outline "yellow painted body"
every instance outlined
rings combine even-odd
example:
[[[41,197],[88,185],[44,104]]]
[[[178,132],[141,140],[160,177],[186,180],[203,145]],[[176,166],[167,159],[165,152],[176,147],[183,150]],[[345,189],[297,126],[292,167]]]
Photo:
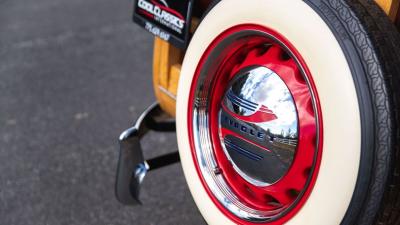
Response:
[[[184,51],[179,49],[156,37],[154,42],[153,63],[153,84],[156,98],[160,104],[161,108],[169,114],[175,117],[175,107],[178,83],[182,61],[183,61]],[[400,20],[399,10],[400,0],[376,0],[377,4],[382,8],[393,22]],[[193,32],[199,21],[195,19],[192,22],[192,28],[191,32]]]
[[[386,13],[391,19],[393,21],[395,21],[396,17],[398,13],[399,6],[400,0],[376,0],[376,2]]]

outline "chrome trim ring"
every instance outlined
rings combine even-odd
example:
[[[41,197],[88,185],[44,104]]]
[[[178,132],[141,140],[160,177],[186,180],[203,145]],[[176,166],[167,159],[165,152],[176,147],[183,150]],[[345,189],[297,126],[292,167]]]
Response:
[[[300,200],[308,186],[315,168],[319,143],[318,116],[315,97],[304,69],[294,53],[281,41],[272,34],[257,30],[242,30],[227,36],[211,49],[201,68],[198,68],[198,75],[193,88],[194,89],[192,103],[191,119],[189,126],[191,130],[195,157],[198,168],[204,182],[212,194],[223,207],[223,208],[239,218],[251,222],[266,222],[275,220],[288,213]],[[288,89],[278,73],[265,66],[255,65],[235,74],[228,87],[215,87],[216,82],[220,78],[216,75],[224,64],[229,64],[229,54],[242,54],[241,47],[245,46],[253,38],[264,38],[281,47],[289,57],[293,59],[299,70],[311,96],[311,110],[315,119],[316,128],[314,141],[315,147],[312,151],[312,165],[309,169],[305,186],[295,194],[295,199],[288,205],[267,209],[262,209],[255,207],[243,200],[231,186],[224,176],[224,172],[219,165],[215,151],[215,147],[211,135],[210,119],[211,99],[215,97],[210,95],[215,88],[224,88],[223,104],[226,110],[238,116],[250,117],[264,106],[273,108],[272,112],[277,118],[272,121],[244,123],[266,133],[268,129],[272,130],[274,126],[279,127],[272,132],[272,143],[264,143],[260,146],[269,146],[273,143],[282,142],[290,146],[291,152],[286,158],[286,167],[276,174],[268,173],[264,176],[260,171],[249,172],[249,163],[241,163],[234,159],[228,148],[234,144],[232,140],[228,140],[219,133],[220,143],[223,147],[225,155],[232,163],[234,169],[242,178],[251,184],[260,187],[267,187],[279,182],[288,172],[296,155],[296,151],[300,135],[298,129],[299,120],[294,101]],[[235,85],[238,79],[242,79],[246,82],[261,77],[267,80],[264,86],[274,80],[276,89],[280,89],[280,96],[274,101],[278,106],[265,100],[252,99],[244,94],[242,89],[245,85],[240,85],[239,92],[229,89]],[[288,111],[278,112],[276,107],[282,106],[281,101],[286,101]],[[220,106],[219,130],[223,125],[222,113],[224,107]],[[248,152],[250,158],[259,159],[258,155],[249,153],[248,149],[236,145]],[[275,147],[276,155],[280,155],[284,151],[282,147]],[[282,137],[278,137],[278,129],[283,130]],[[261,93],[261,91],[253,91],[249,93]],[[234,43],[238,48],[230,47]],[[264,48],[268,48],[270,44],[265,44]]]

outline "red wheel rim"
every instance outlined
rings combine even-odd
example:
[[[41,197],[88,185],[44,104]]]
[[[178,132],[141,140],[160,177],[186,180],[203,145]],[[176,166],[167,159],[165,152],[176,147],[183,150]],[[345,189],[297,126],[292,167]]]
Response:
[[[258,223],[281,224],[293,217],[305,203],[315,183],[321,158],[322,144],[322,120],[320,107],[316,90],[311,75],[304,61],[299,53],[290,42],[277,32],[263,26],[248,24],[234,26],[220,34],[210,45],[202,56],[192,83],[189,101],[188,120],[189,135],[194,162],[202,182],[210,197],[213,201],[224,214],[236,223],[245,224]],[[271,71],[281,79],[289,91],[295,107],[297,119],[297,141],[291,161],[286,157],[288,168],[270,183],[258,185],[246,178],[227,152],[226,141],[227,137],[232,138],[238,135],[221,125],[221,112],[228,111],[224,106],[227,91],[237,78],[242,76],[242,71],[254,71],[254,66],[264,71]],[[252,122],[258,124],[264,121],[276,119],[278,117],[267,117],[265,113],[263,117],[252,116]],[[254,146],[261,147],[256,143],[243,138],[239,139]],[[236,115],[237,118],[246,122],[250,117]],[[258,175],[268,174],[268,171],[256,171]],[[272,112],[265,108],[264,112]],[[263,148],[267,151],[276,151]],[[248,105],[253,103],[244,102]]]

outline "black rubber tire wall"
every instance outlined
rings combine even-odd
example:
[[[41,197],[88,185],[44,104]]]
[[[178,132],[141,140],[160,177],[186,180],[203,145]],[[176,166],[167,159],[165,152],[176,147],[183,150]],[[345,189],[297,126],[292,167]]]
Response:
[[[316,0],[305,1],[316,10],[331,28],[344,50],[349,62],[353,68],[353,72],[359,98],[362,122],[362,152],[358,179],[356,188],[350,205],[345,217],[342,222],[343,225],[358,224],[362,225],[375,224],[400,224],[400,211],[399,206],[400,202],[399,177],[399,134],[398,127],[399,121],[400,77],[400,37],[395,27],[382,10],[378,7],[374,1],[360,0],[326,0],[322,1]],[[355,59],[358,54],[359,61]]]

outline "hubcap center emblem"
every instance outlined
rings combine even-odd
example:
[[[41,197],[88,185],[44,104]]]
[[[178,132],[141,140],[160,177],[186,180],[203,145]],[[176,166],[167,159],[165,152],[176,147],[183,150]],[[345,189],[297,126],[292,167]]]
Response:
[[[278,74],[268,68],[261,66],[256,67],[252,66],[240,71],[231,82],[223,98],[219,115],[219,135],[225,154],[237,173],[243,178],[254,185],[259,186],[267,186],[275,183],[281,179],[288,171],[292,163],[298,143],[298,117],[295,104],[292,96],[288,88],[285,83]]]

